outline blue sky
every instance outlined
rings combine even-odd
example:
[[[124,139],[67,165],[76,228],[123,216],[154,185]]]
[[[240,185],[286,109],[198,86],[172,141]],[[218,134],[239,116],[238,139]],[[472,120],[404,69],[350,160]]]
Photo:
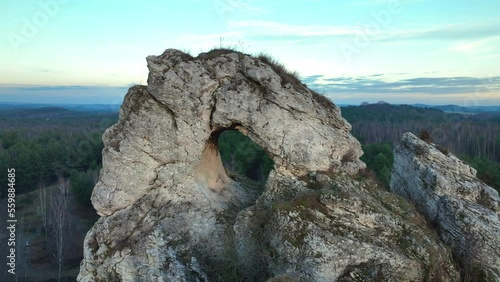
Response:
[[[475,1],[379,0],[324,1],[320,0],[287,1],[227,0],[141,1],[109,0],[0,0],[0,102],[69,103],[121,103],[127,87],[136,84],[146,84],[147,72],[145,56],[159,54],[169,47],[191,52],[192,56],[220,45],[234,47],[246,53],[268,53],[299,74],[306,84],[339,104],[358,104],[364,101],[373,102],[383,100],[393,103],[413,103],[475,105],[500,105],[500,2],[492,0]]]

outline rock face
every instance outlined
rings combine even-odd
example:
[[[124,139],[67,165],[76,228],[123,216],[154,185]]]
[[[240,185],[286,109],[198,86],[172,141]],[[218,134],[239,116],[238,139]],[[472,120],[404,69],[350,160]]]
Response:
[[[394,151],[395,159],[393,172],[390,185],[392,190],[411,200],[426,217],[438,227],[442,240],[451,246],[455,254],[461,261],[464,271],[474,272],[473,276],[481,276],[486,281],[500,281],[500,199],[497,192],[476,178],[476,171],[439,146],[427,143],[410,133],[405,133]]]
[[[359,142],[349,134],[350,126],[341,116],[339,108],[266,60],[231,51],[217,50],[202,54],[195,58],[177,50],[168,49],[162,55],[147,57],[149,71],[148,86],[135,86],[130,89],[121,108],[119,121],[104,133],[103,167],[92,197],[92,203],[101,217],[86,236],[78,281],[246,281],[284,281],[368,281],[417,281],[439,277],[444,281],[457,281],[457,272],[451,260],[451,254],[417,213],[400,198],[379,189],[369,180],[353,180],[354,175],[365,166],[358,158],[362,153]],[[275,165],[261,194],[248,183],[235,181],[227,176],[221,162],[217,146],[217,136],[225,130],[239,130],[268,152]]]
[[[347,176],[328,176],[318,173],[312,173],[296,181],[273,174],[262,197],[258,200],[257,205],[240,212],[234,229],[238,244],[237,252],[245,256],[237,261],[247,263],[240,267],[245,277],[251,277],[251,269],[264,269],[273,277],[288,274],[303,281],[431,281],[436,278],[442,281],[456,281],[460,278],[452,262],[450,251],[440,242],[436,233],[427,227],[424,220],[411,205],[401,198],[380,188],[371,181],[363,178],[355,180]],[[260,265],[247,260],[252,253],[262,254],[265,259]],[[271,204],[269,209],[264,209],[266,199]],[[250,248],[257,244],[261,244],[253,253]],[[249,238],[244,234],[253,234],[253,238]]]

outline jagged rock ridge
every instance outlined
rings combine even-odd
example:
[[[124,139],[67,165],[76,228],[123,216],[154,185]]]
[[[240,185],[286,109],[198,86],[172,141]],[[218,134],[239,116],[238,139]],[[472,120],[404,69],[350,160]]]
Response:
[[[394,150],[395,162],[390,186],[391,190],[411,200],[427,218],[437,226],[443,241],[451,246],[456,256],[461,262],[464,270],[483,281],[500,281],[500,198],[497,191],[477,179],[475,170],[467,165],[443,148],[434,144],[429,144],[410,133],[405,133]]]
[[[194,57],[170,48],[161,55],[147,57],[149,71],[148,86],[135,86],[130,89],[121,108],[119,121],[104,133],[103,167],[92,197],[92,203],[101,217],[86,236],[79,281],[234,281],[237,277],[249,281],[262,281],[274,277],[286,277],[303,281],[349,281],[381,279],[389,281],[415,281],[440,277],[444,281],[456,281],[457,275],[450,253],[415,211],[399,198],[381,190],[372,181],[351,179],[365,165],[358,159],[362,152],[359,142],[349,134],[350,126],[341,116],[339,108],[328,100],[287,77],[279,74],[267,62],[238,52],[217,50]],[[239,130],[268,152],[275,164],[261,196],[249,185],[233,180],[226,175],[217,151],[217,137],[223,130]]]

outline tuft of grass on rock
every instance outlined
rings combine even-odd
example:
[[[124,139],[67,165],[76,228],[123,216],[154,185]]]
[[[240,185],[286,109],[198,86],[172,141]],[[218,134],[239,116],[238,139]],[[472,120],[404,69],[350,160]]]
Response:
[[[243,54],[235,48],[229,47],[226,47],[222,48],[214,48],[204,53],[200,53],[197,57],[197,58],[206,59],[213,59],[222,55],[234,53],[241,54]]]
[[[443,146],[442,146],[438,144],[436,144],[435,147],[437,149],[442,153],[447,156],[448,156],[449,152],[449,150]]]
[[[287,69],[284,64],[280,63],[280,62],[273,58],[268,54],[264,53],[260,53],[256,58],[266,64],[270,66],[282,79],[282,84],[290,83],[293,86],[297,88],[305,88],[304,84],[300,81],[298,72],[293,72]]]

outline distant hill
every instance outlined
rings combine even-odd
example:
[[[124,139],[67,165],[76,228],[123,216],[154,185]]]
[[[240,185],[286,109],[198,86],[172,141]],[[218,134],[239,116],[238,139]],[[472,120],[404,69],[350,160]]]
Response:
[[[62,108],[74,111],[87,112],[118,112],[120,108],[121,104],[41,104],[19,103],[0,103],[0,111],[18,109],[25,109],[48,108]]]
[[[352,106],[342,107],[342,116],[352,123],[359,121],[366,121],[389,122],[400,123],[408,121],[424,121],[441,122],[457,118],[459,118],[453,115],[446,114],[442,111],[438,109],[421,107],[415,107],[408,105],[396,105],[377,103],[378,104],[373,104],[358,106]]]
[[[500,106],[467,106],[467,107],[456,105],[451,104],[445,105],[439,105],[417,104],[410,104],[412,105],[404,104],[391,104],[397,106],[401,106],[405,105],[412,106],[418,108],[423,108],[436,109],[448,113],[474,114],[481,113],[491,113],[500,112]],[[365,106],[381,104],[390,104],[384,101],[380,101],[376,103],[361,102],[360,106]],[[338,104],[342,107],[352,106],[353,105],[348,105]]]
[[[82,105],[74,104],[61,104],[60,107],[63,107],[67,109],[75,111],[94,112],[118,112],[121,106],[121,104],[80,104]]]
[[[66,116],[74,115],[74,112],[64,108],[56,107],[44,107],[42,108],[35,108],[31,109],[31,108],[25,109],[27,108],[0,110],[0,118],[53,118],[57,117],[58,118]]]
[[[483,121],[500,123],[500,108],[497,112],[495,109],[500,107],[492,106],[488,106],[473,108],[461,107],[454,105],[437,106],[423,105],[404,105],[378,104],[372,104],[356,106],[342,106],[342,116],[352,123],[360,121],[371,121],[384,122],[399,123],[415,121],[424,121],[428,123],[453,122],[462,122],[464,121],[477,122]]]
[[[0,103],[0,111],[16,109],[30,109],[46,107],[51,106],[51,105],[43,104],[39,104],[19,103]]]
[[[436,105],[417,104],[413,104],[414,107],[429,108],[437,109],[450,113],[460,113],[473,114],[477,113],[496,112],[500,112],[500,106],[473,106],[467,107],[449,104],[450,105],[440,105],[434,106]]]
[[[76,121],[81,120],[108,118],[114,119],[117,115],[117,113],[113,111],[83,111],[71,110],[60,107],[42,107],[38,108],[14,108],[0,109],[0,120],[18,120],[16,121],[27,120],[41,122],[51,122],[57,120],[62,122],[72,120]]]

